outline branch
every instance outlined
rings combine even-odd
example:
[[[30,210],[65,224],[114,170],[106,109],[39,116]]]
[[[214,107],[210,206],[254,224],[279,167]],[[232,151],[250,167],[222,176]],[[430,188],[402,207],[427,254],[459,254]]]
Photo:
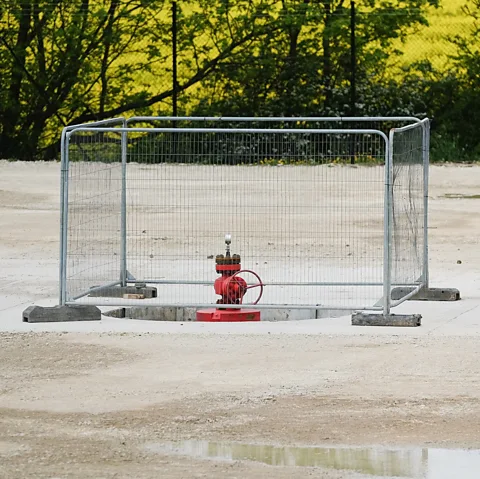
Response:
[[[262,33],[252,32],[241,39],[231,43],[227,48],[213,59],[209,61],[194,75],[185,83],[177,86],[177,92],[185,91],[190,87],[206,78],[216,67],[220,62],[226,58],[237,48],[257,36],[273,32],[277,28],[266,29]],[[145,99],[136,100],[121,106],[109,110],[102,113],[94,114],[83,114],[74,119],[72,124],[104,119],[122,114],[125,112],[151,106],[173,95],[173,88],[145,100]]]

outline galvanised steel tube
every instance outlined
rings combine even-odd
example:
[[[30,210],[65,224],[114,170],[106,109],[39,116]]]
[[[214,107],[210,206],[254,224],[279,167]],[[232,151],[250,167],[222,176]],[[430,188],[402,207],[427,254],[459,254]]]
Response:
[[[204,304],[198,303],[157,303],[157,299],[151,300],[146,299],[140,300],[120,300],[117,298],[108,299],[104,298],[92,298],[92,301],[68,301],[66,305],[94,305],[104,307],[137,307],[188,308],[217,308],[219,305],[215,303],[208,303]],[[381,311],[383,307],[379,306],[366,307],[365,305],[359,306],[354,305],[346,307],[315,304],[310,305],[300,304],[256,304],[254,309],[282,309],[323,310],[346,311],[360,310]],[[236,305],[222,304],[221,309],[231,309],[248,308],[251,304],[246,303],[241,305]]]
[[[250,133],[265,133],[300,134],[304,133],[313,134],[366,134],[379,135],[388,143],[388,138],[384,133],[379,130],[373,129],[289,129],[257,129],[247,128],[243,129],[215,128],[182,128],[181,130],[177,128],[115,128],[115,132],[131,132],[146,133],[150,132],[159,133],[178,133],[182,132],[191,133],[237,133],[241,134]],[[82,126],[68,132],[67,137],[74,133],[81,131],[87,131],[108,132],[113,131],[109,128],[97,128],[91,129]]]
[[[127,282],[127,234],[126,227],[127,229],[126,206],[126,184],[127,162],[127,142],[128,140],[126,131],[122,131],[122,174],[121,207],[121,223],[120,232],[121,236],[120,267],[120,280],[122,286],[126,286]],[[123,123],[125,129],[127,125],[125,120]]]
[[[186,116],[182,117],[173,116],[157,117],[136,116],[127,119],[125,123],[129,124],[136,121],[158,121],[162,120],[167,121],[236,121],[240,122],[245,121],[272,122],[286,122],[309,121],[339,122],[343,121],[348,122],[387,121],[411,121],[417,123],[423,121],[415,117],[402,116],[396,117],[190,117]]]
[[[385,189],[384,212],[384,276],[383,281],[384,285],[383,296],[383,313],[386,317],[390,314],[391,302],[392,263],[391,246],[392,241],[393,197],[392,173],[393,153],[393,130],[390,130],[389,139],[386,143],[385,160]]]

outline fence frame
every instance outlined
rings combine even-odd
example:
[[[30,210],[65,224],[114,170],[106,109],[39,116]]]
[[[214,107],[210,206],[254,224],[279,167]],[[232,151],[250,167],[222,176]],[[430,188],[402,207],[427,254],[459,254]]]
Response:
[[[428,249],[428,205],[429,153],[430,123],[429,119],[425,119],[420,122],[422,126],[422,134],[423,180],[423,254],[422,275],[418,279],[419,285],[401,299],[397,300],[392,300],[390,295],[387,296],[390,303],[390,307],[395,307],[413,297],[422,289],[428,290],[429,286]],[[406,126],[392,129],[389,133],[389,143],[391,147],[389,153],[390,156],[389,167],[391,169],[390,176],[393,172],[394,161],[393,157],[394,153],[393,148],[396,133],[400,133],[411,130],[418,125],[412,124]],[[390,227],[389,239],[390,243],[392,230]],[[393,214],[393,209],[390,209],[390,218]],[[392,202],[393,200],[393,183],[392,185]],[[388,276],[391,279],[391,270]],[[391,251],[391,244],[388,249]],[[391,269],[391,259],[389,263]]]
[[[383,305],[348,307],[338,305],[320,306],[326,309],[383,311],[383,315],[389,315],[391,308],[400,304],[409,299],[423,288],[428,288],[428,174],[429,152],[429,119],[420,120],[414,117],[234,117],[151,117],[137,116],[126,119],[122,117],[109,119],[87,124],[73,125],[64,128],[61,139],[61,169],[60,272],[60,286],[59,299],[61,305],[85,304],[77,301],[96,290],[119,285],[123,287],[136,282],[161,284],[166,282],[155,280],[130,279],[127,267],[127,227],[126,185],[128,132],[192,132],[265,133],[371,134],[380,136],[385,142],[384,236],[383,267]],[[120,277],[117,281],[91,289],[75,298],[67,298],[68,212],[68,193],[69,147],[71,134],[82,131],[103,132],[115,132],[121,134],[121,153],[122,187],[120,211],[121,223]],[[395,133],[418,127],[422,128],[424,214],[424,244],[423,273],[416,286],[410,293],[398,300],[392,301],[391,297],[393,192],[392,176],[393,168],[393,145]],[[411,122],[407,126],[391,129],[388,136],[380,130],[367,128],[350,129],[340,128],[327,129],[313,128],[282,129],[242,128],[178,128],[131,128],[131,122],[151,122],[156,121],[227,122],[297,122],[301,121],[312,122]],[[146,306],[145,301],[138,300],[107,301],[101,298],[89,298],[88,304],[99,306]],[[321,307],[312,304],[276,305],[261,305],[255,306],[261,309],[276,308],[309,309]],[[211,307],[213,304],[167,304],[161,303],[161,307]],[[234,305],[222,305],[228,308],[239,307]]]

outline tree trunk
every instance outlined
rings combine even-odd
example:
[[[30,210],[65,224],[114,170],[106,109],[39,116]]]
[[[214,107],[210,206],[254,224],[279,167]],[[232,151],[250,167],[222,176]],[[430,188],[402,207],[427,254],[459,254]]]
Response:
[[[333,100],[331,80],[332,74],[331,44],[330,35],[330,26],[332,18],[331,4],[329,2],[324,4],[325,10],[324,30],[322,36],[323,58],[323,82],[325,90],[325,108],[330,108]]]
[[[16,146],[14,135],[15,128],[19,122],[21,113],[20,96],[21,88],[25,73],[26,51],[29,41],[29,33],[31,22],[31,3],[26,1],[21,3],[20,15],[16,39],[16,43],[13,48],[7,44],[5,39],[2,40],[12,56],[11,67],[10,84],[8,88],[7,103],[1,115],[2,131],[0,139],[1,150],[0,151],[3,157],[10,158],[14,153]]]

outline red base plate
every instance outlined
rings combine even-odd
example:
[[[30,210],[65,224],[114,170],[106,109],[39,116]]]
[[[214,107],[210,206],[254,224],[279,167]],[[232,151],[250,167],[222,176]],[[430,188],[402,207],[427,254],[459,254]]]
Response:
[[[245,322],[260,321],[260,311],[251,309],[225,309],[223,310],[217,309],[198,310],[196,314],[197,321],[210,322]]]

